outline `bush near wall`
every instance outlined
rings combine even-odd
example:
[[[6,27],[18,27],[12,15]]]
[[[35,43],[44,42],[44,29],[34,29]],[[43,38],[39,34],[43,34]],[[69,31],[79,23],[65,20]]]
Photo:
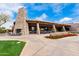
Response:
[[[3,27],[0,27],[0,33],[6,33],[7,30]]]

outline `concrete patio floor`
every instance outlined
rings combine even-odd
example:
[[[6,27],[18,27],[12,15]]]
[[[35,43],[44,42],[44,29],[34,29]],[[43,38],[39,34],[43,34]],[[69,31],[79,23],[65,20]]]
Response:
[[[47,34],[43,35],[43,34],[39,35],[33,35],[19,36],[4,36],[6,37],[0,36],[0,39],[4,39],[5,41],[5,38],[9,39],[13,39],[14,41],[14,39],[26,41],[27,43],[24,48],[21,54],[21,56],[79,56],[79,36],[67,37],[59,39],[53,40],[45,38],[44,36],[49,35]]]

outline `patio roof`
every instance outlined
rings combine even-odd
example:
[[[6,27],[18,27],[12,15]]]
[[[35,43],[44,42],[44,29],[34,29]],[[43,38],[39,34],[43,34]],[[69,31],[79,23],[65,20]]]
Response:
[[[25,20],[29,23],[35,23],[46,24],[54,24],[58,26],[72,26],[69,24],[60,24],[52,22],[47,21],[43,21],[35,20]]]

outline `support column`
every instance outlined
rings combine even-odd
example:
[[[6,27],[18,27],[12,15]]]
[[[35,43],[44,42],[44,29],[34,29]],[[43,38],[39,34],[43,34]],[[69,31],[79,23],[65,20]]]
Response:
[[[63,26],[63,31],[66,31],[65,26]]]
[[[40,33],[39,22],[38,24],[37,22],[37,34],[41,34]]]
[[[56,26],[54,24],[53,26],[54,32],[57,32]]]

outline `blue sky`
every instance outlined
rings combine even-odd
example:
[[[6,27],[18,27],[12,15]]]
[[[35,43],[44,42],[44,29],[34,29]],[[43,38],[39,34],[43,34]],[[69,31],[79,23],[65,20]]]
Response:
[[[27,11],[26,16],[28,20],[34,20],[49,21],[59,23],[74,23],[79,22],[79,4],[75,3],[29,3],[19,4],[21,3],[15,4],[10,4],[12,3],[8,4],[0,4],[0,13],[4,13],[9,15],[10,16],[10,20],[12,20],[6,24],[8,25],[3,25],[7,27],[9,26],[10,28],[9,24],[12,25],[13,21],[17,20],[16,19],[16,18],[18,11],[19,8],[24,7],[26,10]]]

